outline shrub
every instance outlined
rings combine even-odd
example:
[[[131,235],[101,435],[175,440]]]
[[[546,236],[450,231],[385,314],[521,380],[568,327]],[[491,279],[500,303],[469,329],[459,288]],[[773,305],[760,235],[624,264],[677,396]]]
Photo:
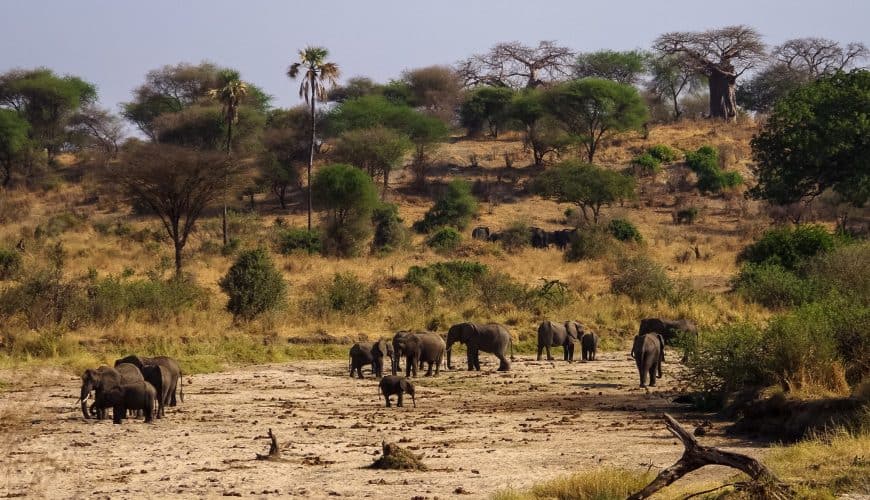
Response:
[[[663,163],[670,163],[676,161],[679,157],[679,152],[676,150],[664,144],[658,144],[651,147],[647,150],[647,154]]]
[[[717,193],[725,189],[733,188],[743,183],[742,177],[736,172],[725,172],[721,170],[719,163],[719,151],[711,146],[703,146],[696,151],[687,153],[685,157],[687,166],[698,175],[698,189],[702,192],[710,192]]]
[[[46,237],[56,237],[70,230],[76,229],[82,226],[84,222],[84,217],[78,215],[70,212],[65,212],[50,217],[45,223],[38,225],[34,231],[34,236],[38,239]]]
[[[795,270],[804,264],[809,258],[832,249],[835,245],[835,237],[820,225],[800,225],[793,228],[785,227],[776,228],[769,230],[756,242],[748,246],[738,255],[738,259],[754,263],[778,264],[788,270]]]
[[[640,490],[652,481],[653,475],[648,472],[609,468],[597,468],[592,470],[563,477],[555,478],[534,486],[527,492],[517,492],[513,490],[507,490],[498,492],[493,496],[493,500],[541,500],[548,499],[571,500],[604,500],[623,499]]]
[[[687,379],[691,381],[694,388],[706,394],[719,396],[749,387],[763,385],[768,378],[760,361],[764,352],[763,333],[757,326],[746,323],[739,323],[726,326],[715,330],[703,332],[695,346],[691,356],[687,357]]]
[[[618,240],[625,242],[631,241],[638,242],[642,242],[642,236],[634,225],[626,219],[612,219],[608,225],[608,229],[611,235]]]
[[[613,248],[613,238],[608,230],[594,226],[590,226],[578,230],[565,251],[564,258],[567,262],[574,262],[591,259],[596,259],[607,255]]]
[[[743,266],[734,281],[734,289],[746,298],[770,308],[778,308],[798,305],[807,302],[813,298],[815,292],[811,283],[777,264],[754,264],[750,263]]]
[[[434,232],[426,241],[427,246],[438,252],[447,252],[455,250],[461,242],[461,234],[455,229],[451,227],[443,227]]]
[[[388,253],[400,247],[406,243],[408,237],[406,228],[403,226],[402,221],[398,214],[398,209],[397,205],[389,203],[381,203],[373,212],[372,217],[372,221],[375,227],[372,248],[373,252]]]
[[[674,214],[674,223],[679,224],[685,223],[690,225],[695,223],[699,214],[699,210],[695,207],[688,207],[677,210]]]
[[[275,267],[270,257],[264,249],[259,248],[254,250],[243,252],[219,283],[222,290],[228,295],[229,299],[226,307],[235,317],[250,320],[262,313],[279,307],[284,300],[287,286],[281,274]]]
[[[449,261],[432,264],[424,267],[416,266],[409,268],[406,278],[406,282],[417,287],[432,301],[439,293],[444,293],[448,299],[454,302],[459,302],[470,296],[473,291],[473,285],[483,276],[488,273],[488,268],[484,265],[476,262],[464,261]]]
[[[611,277],[611,291],[616,294],[623,294],[638,302],[654,302],[663,298],[671,300],[674,296],[674,285],[667,275],[662,267],[643,255],[621,258],[617,264],[617,273]]]
[[[321,168],[314,177],[311,188],[316,196],[316,202],[321,209],[325,210],[325,220],[326,224],[322,241],[323,251],[328,254],[345,257],[359,255],[364,244],[372,232],[371,219],[373,211],[379,205],[377,190],[371,178],[362,171],[350,165],[342,164],[333,164]]]
[[[865,305],[870,304],[870,275],[867,271],[870,267],[870,243],[860,243],[835,248],[812,259],[806,270],[807,275],[817,286],[821,294],[836,293],[846,297],[850,297]]]
[[[331,281],[327,285],[316,286],[315,292],[312,299],[304,303],[305,309],[317,316],[323,317],[332,312],[336,312],[351,315],[363,313],[376,305],[378,301],[377,291],[373,286],[369,286],[364,283],[352,272],[334,273]]]
[[[321,249],[321,237],[319,232],[315,229],[309,230],[302,228],[292,228],[278,229],[274,236],[274,242],[275,250],[280,254],[285,255],[300,251],[315,253],[320,253]]]
[[[21,256],[19,252],[12,250],[0,247],[0,280],[7,280],[15,277],[18,273],[21,267]]]
[[[512,252],[531,245],[531,230],[528,225],[523,222],[514,222],[507,228],[500,233],[501,235],[500,242],[504,249]]]
[[[528,301],[531,297],[529,292],[526,287],[515,281],[509,274],[498,272],[491,272],[483,275],[477,282],[477,286],[479,290],[481,303],[489,310],[498,310],[506,305],[513,306],[520,308],[528,306]]]
[[[191,308],[207,304],[207,292],[191,282],[183,280],[142,279],[138,280],[130,280],[115,276],[99,278],[94,274],[87,289],[90,319],[101,324],[109,324],[123,317],[129,317],[141,312],[147,320],[154,322],[164,321]]]
[[[471,185],[466,181],[457,179],[450,182],[445,193],[424,216],[422,220],[416,222],[413,227],[420,232],[428,232],[442,226],[450,226],[463,231],[478,212],[478,204],[471,192]]]
[[[661,171],[661,165],[662,161],[647,152],[637,156],[632,159],[631,164],[637,173],[641,175],[651,175]]]

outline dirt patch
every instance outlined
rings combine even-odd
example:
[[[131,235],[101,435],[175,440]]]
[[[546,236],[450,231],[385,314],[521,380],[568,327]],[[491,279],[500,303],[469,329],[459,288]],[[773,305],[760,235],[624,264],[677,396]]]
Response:
[[[539,362],[521,356],[508,372],[495,372],[495,359],[484,355],[481,372],[451,371],[416,380],[418,408],[385,408],[374,378],[360,380],[347,377],[345,361],[313,361],[251,367],[229,372],[185,377],[185,402],[166,410],[166,417],[149,426],[138,419],[114,426],[110,421],[83,420],[76,405],[79,383],[77,376],[0,393],[0,407],[21,410],[17,431],[7,425],[1,438],[9,443],[0,466],[0,494],[54,498],[159,496],[208,497],[224,495],[383,498],[440,497],[484,498],[505,487],[523,488],[557,476],[602,466],[657,470],[675,462],[683,447],[666,431],[659,417],[663,411],[671,412],[688,427],[702,423],[709,415],[681,413],[673,402],[673,365],[667,365],[660,386],[648,391],[639,388],[632,360],[622,352],[601,354],[601,360],[591,363]],[[429,471],[379,470],[367,468],[381,453],[383,441],[398,443],[425,462]],[[761,446],[723,436],[724,422],[714,421],[702,441],[757,456]],[[274,430],[282,461],[256,460],[269,445],[266,429]],[[710,467],[683,481],[728,477],[731,471]]]

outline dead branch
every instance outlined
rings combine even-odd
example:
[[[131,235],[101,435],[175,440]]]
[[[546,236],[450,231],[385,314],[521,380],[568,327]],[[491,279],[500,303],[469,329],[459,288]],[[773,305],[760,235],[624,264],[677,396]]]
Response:
[[[256,454],[256,460],[273,460],[280,459],[281,453],[275,436],[273,433],[271,427],[268,430],[268,436],[270,439],[270,448],[268,454]]]
[[[692,434],[684,428],[670,415],[664,414],[667,429],[683,443],[685,450],[681,458],[671,466],[661,471],[655,479],[642,490],[628,497],[628,500],[638,500],[647,498],[661,489],[671,484],[686,474],[707,465],[722,465],[738,469],[750,476],[754,482],[762,486],[765,491],[766,498],[777,499],[786,499],[794,497],[790,487],[781,481],[763,464],[748,456],[711,447],[700,445]]]

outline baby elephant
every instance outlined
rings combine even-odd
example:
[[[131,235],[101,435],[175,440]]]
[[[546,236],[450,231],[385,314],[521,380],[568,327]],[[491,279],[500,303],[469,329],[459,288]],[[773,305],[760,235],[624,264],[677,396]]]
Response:
[[[596,332],[589,331],[584,333],[581,338],[582,356],[582,361],[594,361],[596,358],[599,341],[599,337]]]
[[[123,418],[128,410],[144,410],[145,423],[152,423],[154,411],[154,402],[157,397],[157,393],[154,387],[148,382],[142,381],[120,385],[102,393],[98,393],[94,404],[98,409],[113,407],[113,424],[121,424]]]
[[[403,394],[407,393],[411,396],[414,408],[416,407],[415,396],[415,389],[413,383],[405,377],[394,375],[387,375],[382,378],[379,384],[379,387],[386,401],[386,407],[391,407],[390,396],[396,394],[398,397],[397,404],[398,408],[403,406]]]

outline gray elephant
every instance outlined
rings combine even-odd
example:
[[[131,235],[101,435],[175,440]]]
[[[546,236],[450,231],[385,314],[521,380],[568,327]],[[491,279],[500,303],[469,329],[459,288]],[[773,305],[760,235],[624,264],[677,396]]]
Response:
[[[393,341],[392,375],[396,375],[400,368],[399,361],[403,355],[406,359],[405,373],[407,377],[417,376],[418,364],[422,367],[424,362],[428,364],[427,376],[433,376],[433,365],[437,376],[446,348],[444,340],[438,334],[430,332],[419,332],[401,331],[394,334]]]
[[[647,376],[649,376],[649,386],[655,386],[656,378],[662,376],[662,364],[664,361],[664,350],[665,346],[663,337],[659,334],[655,333],[649,333],[635,336],[631,352],[631,356],[635,359],[640,378],[640,387],[646,387],[647,381]]]
[[[113,411],[113,424],[121,424],[123,417],[127,411],[143,411],[146,423],[152,423],[154,416],[154,402],[157,397],[157,392],[151,384],[143,380],[139,382],[126,383],[101,392],[96,395],[94,404],[99,410],[111,407]]]
[[[178,362],[172,358],[166,356],[144,357],[133,355],[115,361],[116,366],[121,363],[130,363],[135,365],[141,370],[144,365],[158,365],[166,367],[169,371],[171,376],[170,385],[170,397],[169,406],[176,406],[177,402],[176,397],[176,390],[178,390],[179,399],[183,402],[183,374],[180,366]]]
[[[582,352],[582,361],[594,361],[597,355],[597,350],[599,342],[599,336],[594,331],[588,331],[582,334],[580,341]]]
[[[658,318],[646,318],[641,320],[638,334],[641,335],[649,333],[656,333],[661,335],[665,341],[669,343],[675,339],[680,332],[684,332],[696,336],[698,332],[695,324],[690,320],[683,319],[677,320],[670,320]]]
[[[472,234],[472,238],[476,240],[488,241],[491,234],[489,227],[482,226],[478,226],[473,229]]]
[[[379,378],[383,377],[384,357],[389,357],[392,367],[393,351],[393,347],[391,343],[383,339],[377,340],[379,341],[366,343],[356,343],[350,348],[349,355],[349,362],[350,376],[353,377],[355,370],[359,379],[363,378],[362,371],[362,367],[366,365],[371,365],[372,370],[372,374]]]
[[[550,349],[552,347],[562,346],[564,353],[564,360],[569,361],[573,361],[575,343],[579,340],[584,330],[583,325],[575,321],[567,321],[561,323],[545,320],[538,326],[537,361],[541,360],[543,350],[546,349],[547,357],[548,360],[553,360]]]
[[[153,386],[156,392],[158,404],[156,418],[162,418],[165,414],[165,406],[169,404],[171,397],[172,375],[167,367],[160,365],[144,365],[142,369],[142,374],[145,380]]]
[[[390,396],[397,395],[397,407],[403,407],[403,394],[406,393],[411,396],[414,408],[416,407],[415,394],[415,389],[413,383],[405,377],[394,375],[388,375],[383,377],[379,383],[379,389],[386,401],[386,407],[391,407]]]
[[[105,366],[101,366],[96,369],[87,369],[81,377],[82,381],[80,396],[81,407],[84,418],[89,418],[89,412],[87,408],[87,401],[91,391],[95,391],[95,398],[97,398],[104,392],[115,388],[123,384],[143,381],[144,379],[139,369],[133,365],[124,363],[115,368]],[[101,420],[106,417],[105,408],[97,407],[96,403],[91,406],[90,414]]]
[[[453,344],[458,342],[466,345],[468,370],[480,370],[479,353],[481,351],[494,354],[500,361],[498,371],[508,371],[511,367],[506,355],[509,348],[511,360],[513,358],[511,333],[505,327],[497,323],[481,324],[467,322],[453,325],[449,330],[447,337],[447,366],[451,370],[451,349]]]

